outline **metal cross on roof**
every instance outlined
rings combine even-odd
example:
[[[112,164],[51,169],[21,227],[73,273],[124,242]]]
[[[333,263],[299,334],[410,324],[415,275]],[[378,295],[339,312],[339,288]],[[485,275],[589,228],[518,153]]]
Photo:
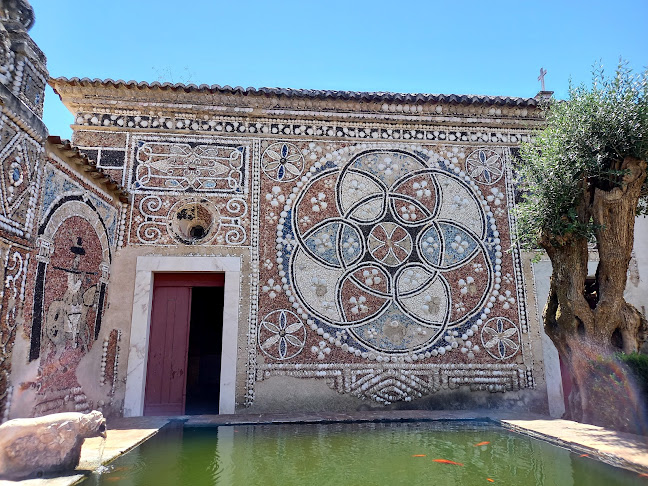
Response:
[[[538,79],[541,83],[541,91],[545,91],[545,83],[544,78],[547,73],[547,71],[541,67],[540,72]]]

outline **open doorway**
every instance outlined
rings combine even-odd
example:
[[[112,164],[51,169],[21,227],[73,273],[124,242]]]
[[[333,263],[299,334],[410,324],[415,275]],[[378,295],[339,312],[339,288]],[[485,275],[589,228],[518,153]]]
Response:
[[[143,415],[219,414],[224,292],[224,273],[197,274],[193,273],[155,273],[154,283]]]
[[[219,414],[219,408],[221,363],[222,343],[224,287],[192,287],[187,373],[185,414]]]

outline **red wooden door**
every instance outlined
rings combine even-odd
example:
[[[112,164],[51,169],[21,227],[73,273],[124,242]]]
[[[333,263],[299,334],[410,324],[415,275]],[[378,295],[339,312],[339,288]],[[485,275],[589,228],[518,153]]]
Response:
[[[159,286],[154,288],[150,335],[144,409],[144,415],[182,415],[184,411],[186,384],[187,350],[188,343],[191,297],[191,287],[175,287]]]
[[[198,274],[176,273],[176,274],[155,274],[150,332],[144,407],[144,415],[184,415],[185,405],[189,337],[191,313],[191,287],[205,286],[224,287],[224,273],[204,273]]]

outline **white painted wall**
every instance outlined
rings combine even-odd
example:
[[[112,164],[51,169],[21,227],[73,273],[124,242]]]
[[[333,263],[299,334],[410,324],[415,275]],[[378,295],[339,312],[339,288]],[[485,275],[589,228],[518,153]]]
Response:
[[[646,317],[648,310],[648,217],[642,216],[637,218],[635,224],[634,253],[628,273],[628,279],[625,293],[625,297],[628,302],[633,304]]]
[[[549,411],[550,417],[560,418],[565,412],[561,373],[560,369],[558,352],[551,340],[544,331],[542,315],[549,293],[550,279],[552,272],[552,267],[550,261],[546,258],[532,265],[535,287],[535,296],[537,304],[537,316],[541,329],[545,378],[547,389]]]

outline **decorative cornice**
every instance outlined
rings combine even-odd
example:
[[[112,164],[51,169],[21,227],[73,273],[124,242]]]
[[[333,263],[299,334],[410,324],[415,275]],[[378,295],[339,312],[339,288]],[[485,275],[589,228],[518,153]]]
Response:
[[[83,79],[51,78],[49,83],[72,113],[99,113],[121,115],[169,116],[173,118],[192,117],[197,115],[222,119],[227,116],[244,117],[249,120],[263,118],[306,118],[310,120],[357,122],[366,124],[369,120],[382,123],[466,125],[534,128],[543,121],[539,98],[524,98],[466,95],[410,94],[398,93],[304,90],[273,88],[247,88],[220,86],[170,84]]]
[[[483,123],[472,126],[412,123],[389,124],[372,119],[348,120],[344,121],[307,119],[286,120],[278,118],[271,119],[265,118],[249,119],[245,117],[204,117],[187,115],[171,116],[162,116],[126,115],[111,113],[78,113],[74,130],[131,131],[147,133],[172,133],[176,135],[189,135],[252,136],[262,138],[287,138],[336,139],[360,142],[403,141],[481,144],[487,143],[516,146],[526,141],[535,127],[513,127],[491,126]]]

